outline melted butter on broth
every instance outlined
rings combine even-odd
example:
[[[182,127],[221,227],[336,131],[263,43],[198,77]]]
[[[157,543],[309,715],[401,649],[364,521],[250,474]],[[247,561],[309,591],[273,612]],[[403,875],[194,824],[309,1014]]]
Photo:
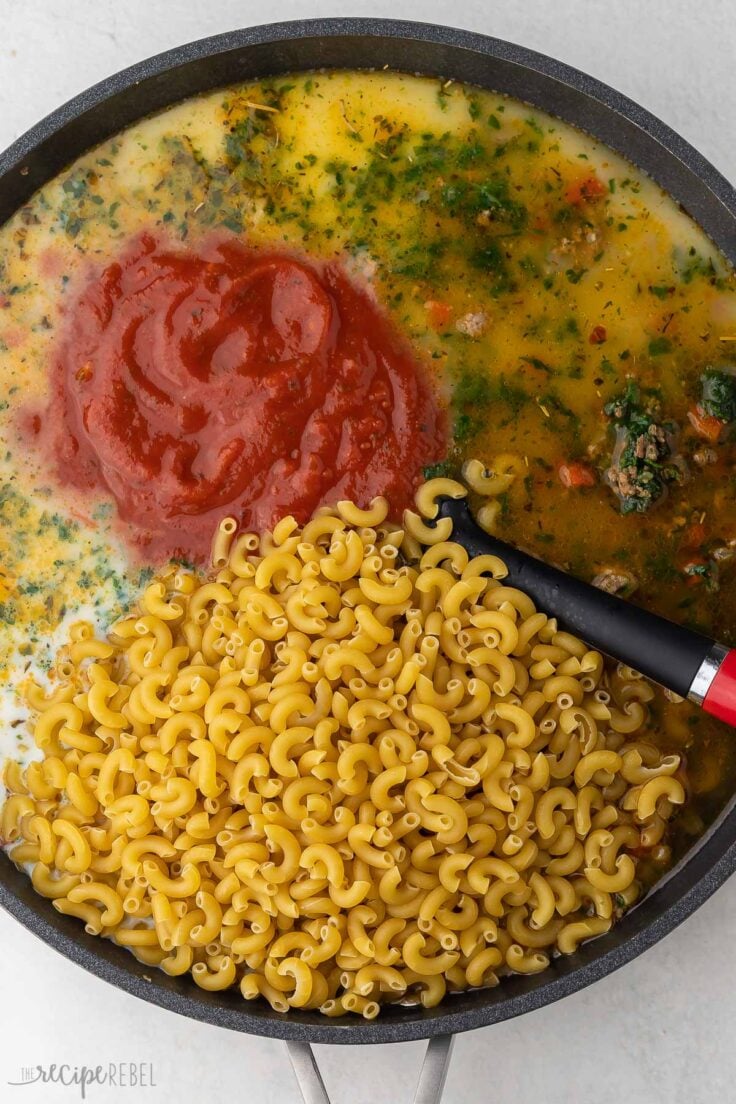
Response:
[[[639,584],[636,600],[733,643],[734,586],[726,566],[717,591],[693,586],[681,568],[694,523],[704,544],[736,538],[732,443],[719,443],[714,461],[701,468],[692,458],[701,443],[687,423],[705,365],[727,365],[736,335],[734,274],[703,233],[654,183],[595,140],[524,104],[466,86],[384,72],[307,74],[223,90],[187,101],[132,127],[81,158],[42,190],[0,230],[0,508],[2,552],[0,586],[0,689],[3,753],[15,753],[27,735],[17,689],[25,671],[47,676],[51,644],[75,617],[107,618],[129,602],[146,574],[111,529],[112,501],[81,499],[55,487],[47,468],[17,433],[21,411],[48,398],[48,365],[67,304],[92,265],[106,266],[132,236],[147,229],[185,248],[214,231],[242,236],[253,245],[285,247],[343,260],[352,273],[366,281],[430,366],[450,406],[455,435],[451,463],[473,454],[490,463],[499,452],[517,453],[525,470],[502,501],[498,533],[585,578],[610,568],[632,572]],[[657,391],[664,416],[680,425],[678,445],[691,474],[646,514],[621,515],[616,497],[600,478],[594,488],[564,489],[557,475],[560,462],[583,460],[602,472],[612,451],[612,430],[601,408],[632,379]],[[686,705],[673,705],[659,695],[654,710],[655,737],[685,754],[696,800],[680,820],[683,836],[697,832],[724,803],[736,775],[727,730]]]

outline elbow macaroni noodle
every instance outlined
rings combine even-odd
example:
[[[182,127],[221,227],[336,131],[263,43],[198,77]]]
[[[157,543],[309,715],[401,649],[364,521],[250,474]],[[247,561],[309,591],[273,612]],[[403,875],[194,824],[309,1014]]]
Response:
[[[89,625],[77,625],[56,666],[67,677],[51,694],[28,687],[42,759],[23,771],[9,762],[0,829],[14,861],[32,864],[32,885],[59,910],[174,976],[190,972],[197,985],[212,992],[238,985],[245,999],[265,998],[278,1013],[293,1007],[374,1017],[386,1002],[437,1004],[448,991],[496,984],[507,972],[533,973],[605,930],[638,897],[637,866],[642,852],[661,845],[668,820],[685,799],[679,757],[663,754],[645,738],[650,687],[627,668],[612,666],[537,610],[526,595],[504,584],[505,566],[493,556],[470,561],[445,524],[433,525],[438,494],[465,495],[464,485],[442,478],[422,485],[403,529],[387,524],[387,503],[379,498],[365,511],[346,501],[320,511],[302,528],[286,517],[270,533],[237,535],[233,519],[223,519],[213,540],[212,575],[204,581],[173,565],[145,588],[137,609],[110,628],[105,641],[95,641]],[[472,489],[492,495],[514,476],[510,460],[493,475],[470,463],[465,474]]]

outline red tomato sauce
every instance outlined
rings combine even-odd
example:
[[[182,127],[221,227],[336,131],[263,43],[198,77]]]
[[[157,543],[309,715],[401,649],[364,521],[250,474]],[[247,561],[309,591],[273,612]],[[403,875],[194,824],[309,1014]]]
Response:
[[[275,252],[257,252],[234,240],[212,240],[195,252],[178,250],[145,234],[103,271],[94,273],[71,307],[53,366],[54,394],[44,422],[52,427],[56,467],[61,482],[84,490],[110,492],[137,545],[150,559],[179,555],[202,560],[207,554],[216,524],[223,515],[234,515],[244,528],[261,529],[290,512],[303,522],[321,504],[349,497],[364,506],[379,493],[386,496],[396,517],[409,502],[423,466],[446,454],[446,426],[423,368],[373,300],[335,263],[322,263]]]

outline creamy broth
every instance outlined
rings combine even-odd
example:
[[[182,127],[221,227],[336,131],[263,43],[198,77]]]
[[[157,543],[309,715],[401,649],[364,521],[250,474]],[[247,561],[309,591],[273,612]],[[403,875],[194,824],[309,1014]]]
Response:
[[[136,527],[117,522],[115,500],[103,491],[85,495],[59,484],[42,445],[54,407],[49,407],[49,365],[80,288],[115,259],[130,239],[149,231],[181,249],[194,248],[214,233],[239,236],[252,245],[341,260],[409,338],[447,404],[451,438],[447,456],[435,457],[451,472],[470,454],[492,465],[498,454],[513,453],[520,468],[497,513],[497,532],[584,577],[624,571],[638,584],[634,599],[733,643],[734,590],[725,554],[716,580],[717,551],[736,538],[730,429],[707,447],[689,421],[705,367],[727,365],[736,335],[736,298],[732,271],[698,227],[654,183],[595,140],[519,102],[458,84],[383,72],[303,74],[215,92],[187,101],[137,124],[82,157],[45,187],[0,230],[0,513],[3,545],[0,584],[0,751],[16,755],[28,739],[19,691],[24,676],[54,677],[49,658],[71,621],[86,616],[105,621],[128,604],[153,567],[128,540]],[[612,420],[602,411],[634,378],[646,394],[656,390],[663,418],[678,425],[677,450],[688,470],[646,513],[623,513],[605,475],[613,448]],[[658,696],[654,708],[655,739],[686,754],[696,801],[680,819],[685,835],[696,833],[721,805],[735,776],[724,728]],[[583,464],[592,485],[563,486],[560,465]]]

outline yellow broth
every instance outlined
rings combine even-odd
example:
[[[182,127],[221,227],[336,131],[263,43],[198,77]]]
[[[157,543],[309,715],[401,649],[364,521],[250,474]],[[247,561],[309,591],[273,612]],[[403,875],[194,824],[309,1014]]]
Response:
[[[82,502],[51,484],[49,472],[17,437],[14,420],[23,403],[46,396],[52,343],[77,279],[91,261],[104,266],[131,236],[145,230],[168,235],[183,248],[214,231],[239,234],[255,245],[277,245],[340,259],[370,285],[433,372],[447,405],[454,436],[446,469],[457,470],[466,456],[477,456],[492,468],[499,453],[514,453],[517,477],[501,502],[495,526],[499,534],[588,579],[610,569],[632,573],[638,584],[633,599],[733,644],[734,586],[727,555],[736,534],[732,439],[727,425],[716,446],[702,440],[688,422],[706,366],[727,366],[736,348],[736,301],[732,270],[695,224],[653,182],[592,138],[524,104],[475,88],[398,73],[305,73],[209,93],[142,121],[84,156],[42,189],[0,232],[0,428],[5,446],[0,472],[4,586],[0,607],[1,657],[8,701],[15,693],[19,664],[43,667],[44,644],[63,620],[90,608],[99,619],[128,601],[141,573],[111,532],[111,501]],[[672,438],[688,472],[645,512],[622,515],[619,500],[605,481],[616,433],[603,408],[633,380],[658,401],[664,418],[680,427]],[[697,711],[657,695],[653,716],[654,738],[686,755],[695,801],[679,822],[692,835],[723,805],[736,776],[729,732]],[[593,474],[594,486],[565,488],[558,465],[583,460]],[[713,550],[721,555],[717,579]]]

